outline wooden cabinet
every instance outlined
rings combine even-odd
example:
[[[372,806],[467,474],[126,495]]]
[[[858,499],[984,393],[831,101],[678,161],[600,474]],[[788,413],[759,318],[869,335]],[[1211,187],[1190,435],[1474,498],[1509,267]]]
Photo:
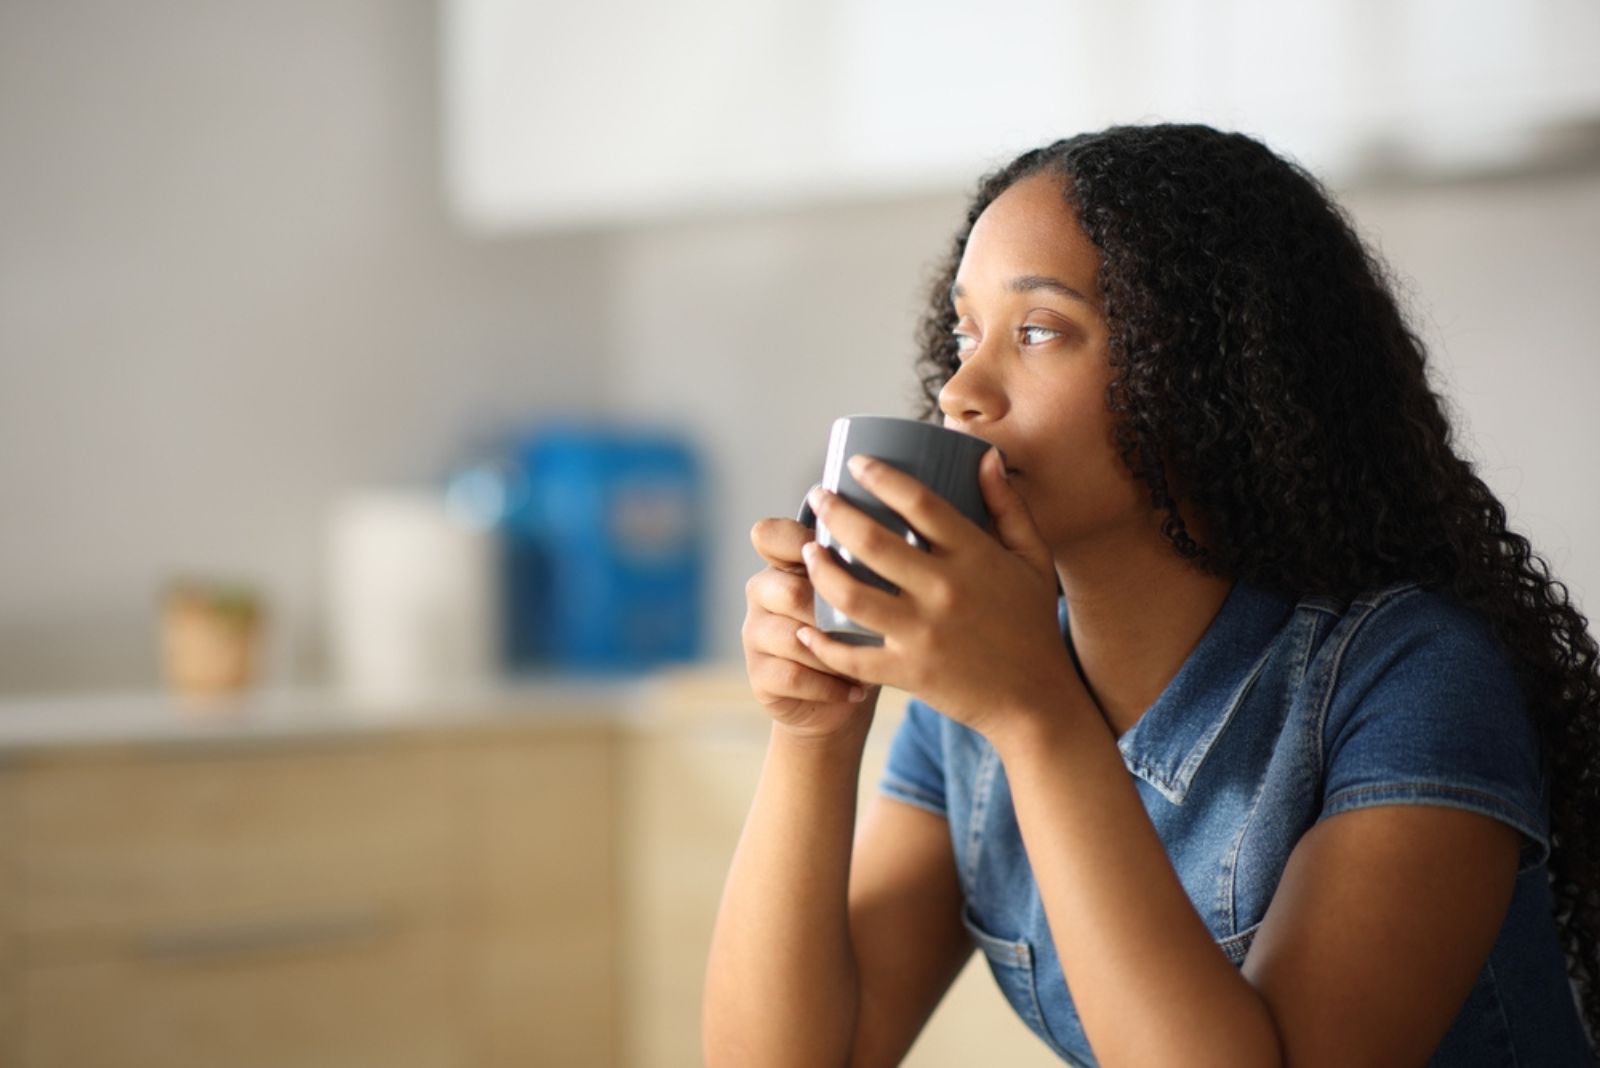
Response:
[[[227,1066],[386,1066],[610,1065],[613,1061],[615,958],[611,833],[615,733],[604,726],[356,736],[291,742],[205,743],[24,757],[0,777],[0,1063],[28,1068]]]
[[[0,1068],[361,1068],[610,1068],[686,1068],[701,1064],[700,1023],[705,961],[723,882],[763,764],[770,724],[740,677],[713,670],[660,679],[637,716],[619,698],[563,718],[509,714],[474,725],[289,737],[214,736],[93,748],[53,747],[0,751]],[[980,960],[973,959],[906,1060],[908,1068],[1056,1063],[1002,1001]],[[906,697],[885,695],[865,756],[860,796],[873,794]]]

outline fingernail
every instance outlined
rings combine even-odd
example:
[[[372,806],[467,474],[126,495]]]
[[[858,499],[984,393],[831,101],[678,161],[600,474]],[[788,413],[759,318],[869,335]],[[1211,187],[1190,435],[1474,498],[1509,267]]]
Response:
[[[861,701],[864,697],[866,692],[864,687],[858,685],[852,687],[849,693],[849,701],[853,703]]]
[[[852,474],[859,480],[870,476],[873,466],[873,459],[863,454],[857,454],[850,457],[847,462],[847,466]]]
[[[802,547],[802,555],[808,565],[814,563],[819,549],[816,542],[808,541]]]
[[[809,646],[812,638],[812,633],[810,628],[802,626],[796,631],[796,638],[803,644]]]
[[[813,510],[820,513],[826,504],[824,491],[819,485],[808,491],[807,499]]]

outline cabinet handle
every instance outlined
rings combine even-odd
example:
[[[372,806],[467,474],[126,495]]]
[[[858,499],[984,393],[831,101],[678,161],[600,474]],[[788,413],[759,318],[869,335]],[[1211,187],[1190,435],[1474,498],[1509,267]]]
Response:
[[[373,937],[394,926],[393,922],[375,909],[368,908],[248,923],[201,927],[169,928],[145,932],[137,937],[137,956],[147,959],[172,961],[238,956],[351,942]]]

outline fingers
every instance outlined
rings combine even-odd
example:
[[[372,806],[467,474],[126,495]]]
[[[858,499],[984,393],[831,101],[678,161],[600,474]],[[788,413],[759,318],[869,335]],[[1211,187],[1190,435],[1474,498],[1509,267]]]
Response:
[[[832,670],[816,657],[798,638],[798,632],[803,625],[783,617],[757,613],[748,617],[744,637],[747,654],[767,656],[782,660],[787,660],[824,674],[833,674]]]
[[[860,699],[859,685],[836,675],[783,658],[754,653],[749,660],[749,672],[753,689],[763,701],[790,699],[827,704],[846,704]]]
[[[797,638],[828,671],[839,677],[857,679],[881,679],[885,660],[885,650],[879,647],[859,646],[840,641],[821,631],[811,627],[801,627]]]
[[[751,528],[751,540],[754,548],[768,564],[779,569],[797,572],[803,571],[801,549],[806,542],[814,540],[814,530],[794,520],[777,517],[761,519]]]
[[[851,556],[896,586],[907,589],[920,589],[931,569],[928,554],[916,548],[846,499],[818,487],[808,497],[821,522],[825,524],[833,542],[848,549]]]
[[[754,574],[746,584],[747,605],[787,618],[798,624],[814,625],[814,596],[812,584],[803,572],[797,574],[770,568]]]
[[[997,449],[991,449],[980,464],[980,487],[995,525],[995,535],[1005,547],[1020,555],[1042,573],[1053,574],[1054,566],[1051,551],[1036,526],[1027,503],[1005,475],[1004,462]]]
[[[823,672],[828,670],[796,637],[800,626],[815,626],[813,588],[805,575],[793,575],[770,568],[758,573],[747,583],[747,602],[750,608],[742,631],[746,650],[793,661]]]
[[[982,531],[936,492],[912,476],[884,462],[858,453],[849,460],[849,468],[856,481],[909,523],[914,529],[935,546],[950,548]]]
[[[810,543],[804,552],[811,584],[815,590],[827,603],[852,620],[880,633],[897,628],[911,609],[905,598],[877,588],[855,577],[831,553],[815,543]]]

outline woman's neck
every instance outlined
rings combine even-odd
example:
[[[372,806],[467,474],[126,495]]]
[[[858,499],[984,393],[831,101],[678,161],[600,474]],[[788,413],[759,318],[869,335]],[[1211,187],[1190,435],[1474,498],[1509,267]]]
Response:
[[[1117,738],[1137,721],[1173,679],[1219,611],[1232,586],[1232,579],[1204,574],[1176,555],[1164,538],[1152,543],[1141,542],[1132,550],[1125,540],[1113,552],[1077,553],[1068,561],[1057,556],[1057,570],[1067,603],[1070,638],[1082,678]]]

